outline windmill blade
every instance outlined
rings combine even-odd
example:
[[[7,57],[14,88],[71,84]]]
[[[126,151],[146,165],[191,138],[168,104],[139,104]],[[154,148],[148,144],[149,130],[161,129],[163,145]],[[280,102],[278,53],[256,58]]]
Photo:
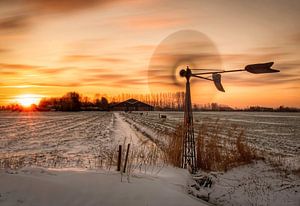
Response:
[[[188,66],[191,68],[220,68],[221,64],[221,59],[215,44],[205,35],[200,32],[193,30],[181,30],[171,34],[161,41],[154,51],[149,63],[148,70],[148,86],[151,93],[175,91],[182,91],[185,87],[185,78],[183,78],[179,75],[180,71]],[[198,80],[196,84],[201,84]]]
[[[221,74],[215,73],[216,74],[212,74],[212,78],[214,82],[215,86],[219,91],[224,92],[225,92],[225,91],[221,83]]]
[[[272,69],[271,66],[275,63],[273,62],[269,62],[267,63],[254,64],[248,65],[245,67],[245,70],[251,73],[257,74],[266,73],[272,73],[279,72],[279,70]]]

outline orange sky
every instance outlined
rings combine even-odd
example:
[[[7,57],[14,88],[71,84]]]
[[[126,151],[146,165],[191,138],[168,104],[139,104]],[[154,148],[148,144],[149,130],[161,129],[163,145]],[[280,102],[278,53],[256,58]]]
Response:
[[[222,69],[230,69],[243,68],[246,64],[274,61],[274,68],[281,69],[281,73],[257,75],[246,73],[227,74],[223,76],[224,93],[217,92],[211,82],[199,82],[193,81],[192,86],[193,101],[199,103],[217,102],[238,107],[245,107],[251,105],[275,106],[283,105],[300,107],[300,29],[299,25],[300,13],[300,2],[296,0],[285,1],[281,0],[250,1],[236,0],[227,1],[221,0],[216,1],[188,0],[184,1],[174,0],[56,0],[49,1],[38,0],[1,0],[0,8],[0,106],[16,100],[17,96],[31,94],[41,97],[54,96],[60,96],[69,91],[76,91],[92,97],[97,93],[112,95],[123,93],[142,93],[171,91],[174,87],[153,87],[149,75],[149,67],[151,70],[152,57],[160,43],[171,34],[178,31],[187,29],[200,32],[206,35],[215,47],[220,59],[217,65]]]

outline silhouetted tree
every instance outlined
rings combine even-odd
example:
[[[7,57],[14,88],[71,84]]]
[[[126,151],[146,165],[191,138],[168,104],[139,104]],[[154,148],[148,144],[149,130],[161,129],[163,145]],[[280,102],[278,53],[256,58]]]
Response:
[[[95,104],[95,105],[101,109],[101,110],[108,111],[109,107],[109,103],[107,99],[105,97],[101,97],[101,101],[100,99],[96,99]]]
[[[80,95],[78,93],[74,92],[69,92],[61,98],[61,106],[62,111],[80,111],[81,104],[80,99]]]

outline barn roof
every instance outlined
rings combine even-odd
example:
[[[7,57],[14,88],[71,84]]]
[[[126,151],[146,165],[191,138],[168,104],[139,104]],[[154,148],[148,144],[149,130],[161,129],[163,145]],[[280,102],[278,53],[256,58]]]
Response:
[[[123,102],[126,102],[130,104],[134,104],[139,102],[141,102],[135,99],[131,98],[132,99],[129,99]]]
[[[121,105],[128,104],[133,105],[140,104],[151,107],[154,107],[150,105],[135,99],[131,98],[132,99],[129,99],[125,101],[119,103],[113,106],[115,107]]]

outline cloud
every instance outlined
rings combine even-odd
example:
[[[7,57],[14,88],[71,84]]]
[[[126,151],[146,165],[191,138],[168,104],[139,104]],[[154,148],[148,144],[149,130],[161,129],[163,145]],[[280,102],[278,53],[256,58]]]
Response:
[[[78,87],[82,85],[80,82],[59,82],[61,83],[55,82],[51,82],[49,83],[36,83],[32,84],[32,86],[47,87]]]
[[[45,13],[49,14],[54,13],[65,13],[77,11],[95,7],[96,6],[103,6],[114,3],[115,2],[122,1],[120,0],[68,0],[2,0],[1,4],[0,5],[9,7],[7,6],[17,5],[25,9],[29,12],[36,14],[37,13]]]
[[[291,34],[290,41],[290,42],[294,44],[299,46],[300,42],[300,32],[292,35]]]
[[[0,48],[0,55],[2,53],[6,53],[10,51],[9,49]]]
[[[154,17],[151,16],[147,17],[135,17],[124,19],[124,21],[122,23],[130,28],[141,29],[155,29],[164,28],[182,25],[188,22],[187,21],[187,20],[179,18],[161,17]]]
[[[101,57],[96,59],[99,61],[111,63],[123,63],[127,61],[127,60],[120,58],[106,57]]]
[[[134,46],[128,47],[125,49],[129,49],[136,52],[144,52],[153,51],[155,49],[156,45],[137,45],[139,46]]]
[[[288,52],[275,52],[271,53],[265,52],[258,53],[257,50],[254,54],[249,52],[250,53],[231,54],[222,54],[221,57],[224,62],[231,63],[239,63],[243,62],[243,63],[247,62],[247,64],[250,64],[263,62],[274,61],[278,60],[283,59],[289,56],[291,54]],[[263,51],[263,49],[258,50],[261,51]]]
[[[224,81],[239,84],[245,86],[259,86],[274,85],[295,84],[299,84],[300,74],[300,62],[298,57],[295,57],[295,52],[288,47],[274,46],[269,47],[259,47],[249,50],[248,53],[232,54],[223,54],[221,55],[223,62],[228,65],[234,65],[239,67],[231,69],[241,69],[248,64],[262,63],[267,62],[274,61],[272,68],[280,70],[280,73],[271,74],[255,75],[255,76],[247,74],[234,75],[226,74],[228,75],[223,75]]]
[[[291,76],[289,77],[270,74],[271,75],[258,76],[254,77],[252,76],[247,78],[229,77],[223,77],[223,82],[227,82],[237,86],[271,86],[273,85],[278,86],[282,86],[288,83],[291,84],[296,84],[300,81],[300,77],[295,76]]]
[[[127,77],[128,77],[128,75],[122,74],[109,74],[105,73],[107,74],[96,74],[89,77],[82,78],[81,80],[84,82],[91,81],[91,82],[94,81],[94,82],[97,81],[102,81],[111,82],[117,79],[123,79]]]
[[[93,7],[101,4],[103,5],[113,1],[107,0],[83,0],[85,1],[79,0],[52,0],[48,1],[42,0],[26,0],[27,3],[31,5],[32,8],[41,12],[56,13],[58,13],[71,12]]]
[[[26,18],[28,17],[24,15],[15,15],[17,16],[13,16],[5,17],[0,19],[0,30],[9,30],[22,29],[26,27],[27,27],[28,23]]]
[[[48,15],[58,15],[56,14],[64,15],[75,12],[79,12],[87,9],[91,9],[97,7],[104,7],[118,3],[124,3],[126,0],[0,0],[0,7],[4,12],[0,16],[0,31],[7,31],[27,28],[32,25],[31,19],[38,20],[41,16]],[[132,0],[128,0],[126,1],[136,2]]]
[[[62,60],[62,61],[66,62],[70,62],[85,61],[91,61],[95,60],[95,56],[89,55],[66,55],[68,56],[64,56]]]
[[[140,85],[144,85],[147,83],[147,79],[145,76],[141,76],[138,78],[131,78],[137,75],[132,75],[128,73],[115,73],[114,69],[102,68],[73,68],[69,67],[53,68],[32,65],[20,64],[0,64],[0,77],[11,81],[6,81],[5,87],[18,87],[26,85],[32,87],[68,87],[91,86],[123,87],[133,86]],[[76,80],[76,81],[69,77],[69,73],[70,71]],[[65,81],[59,81],[66,76],[67,74],[69,78]],[[24,71],[26,75],[27,74],[31,74],[34,76],[24,76]],[[115,61],[109,59],[107,61]]]
[[[10,64],[0,63],[0,68],[3,69],[9,69],[22,70],[35,69],[40,67],[38,66],[27,65],[21,64]]]
[[[33,65],[19,64],[10,64],[0,63],[1,75],[8,75],[9,73],[17,75],[20,74],[25,71],[34,73],[35,74],[39,73],[40,74],[51,74],[56,75],[72,68],[69,67],[53,68],[46,67]]]
[[[96,74],[87,76],[89,77],[84,77],[79,80],[83,84],[81,85],[90,86],[101,86],[116,87],[120,88],[121,87],[130,87],[146,85],[147,83],[147,77],[145,76],[141,76],[128,74],[108,73],[100,73]]]
[[[124,87],[128,87],[137,86],[146,85],[147,83],[147,79],[139,78],[127,78],[125,79],[117,80],[113,81],[113,85],[118,87],[119,86]]]
[[[279,73],[269,74],[264,74],[258,75],[248,74],[244,73],[239,75],[234,75],[226,74],[228,75],[223,75],[223,80],[225,83],[225,81],[229,83],[238,84],[245,86],[261,86],[274,85],[295,84],[299,84],[300,80],[300,74],[299,76],[300,66],[300,62],[289,61],[285,61],[274,65],[273,67],[280,70],[280,72]]]
[[[92,62],[90,61],[99,62],[116,63],[123,63],[127,61],[127,60],[122,58],[108,57],[100,57],[92,55],[68,55],[64,57],[63,57],[62,61],[65,62]]]
[[[1,77],[6,76],[16,75],[19,74],[15,71],[0,71],[0,75]]]
[[[0,84],[0,87],[9,88],[24,88],[41,87],[77,87],[82,86],[82,84],[78,82],[64,82],[60,83],[54,82],[43,83],[39,82],[34,83],[30,82],[22,82],[22,84],[15,85],[11,84]]]

